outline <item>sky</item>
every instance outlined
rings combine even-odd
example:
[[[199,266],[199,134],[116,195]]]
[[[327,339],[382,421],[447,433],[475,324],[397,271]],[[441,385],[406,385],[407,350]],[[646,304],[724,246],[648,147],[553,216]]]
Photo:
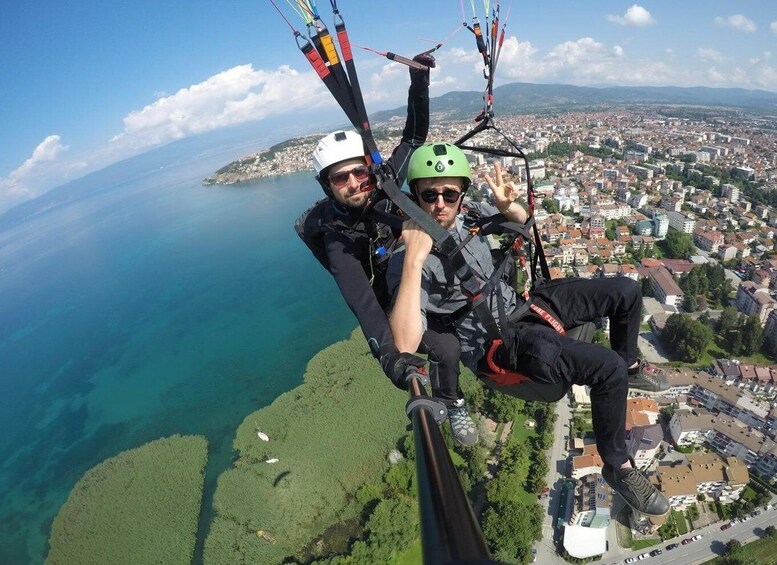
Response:
[[[33,2],[0,2],[0,213],[57,186],[118,161],[192,135],[252,122],[259,126],[271,116],[300,122],[302,113],[313,134],[342,114],[297,47],[290,28],[269,0],[232,0],[225,2],[194,0],[135,0],[128,2],[37,0]],[[584,86],[626,85],[736,87],[777,92],[777,2],[770,0],[645,0],[641,3],[612,1],[546,0],[539,2],[500,0],[502,23],[507,17],[506,34],[494,84],[513,82],[556,83]],[[340,0],[336,3],[346,22],[352,44],[410,56],[443,41],[432,76],[432,97],[454,90],[483,90],[482,63],[472,34],[461,25],[472,20],[473,6],[482,24],[497,0]],[[354,55],[368,112],[400,106],[406,101],[407,68],[367,50],[355,48]],[[305,22],[292,8],[296,0],[274,0],[293,27],[305,33]],[[332,27],[331,2],[317,1],[324,22]],[[321,116],[321,126],[311,122],[310,112]]]

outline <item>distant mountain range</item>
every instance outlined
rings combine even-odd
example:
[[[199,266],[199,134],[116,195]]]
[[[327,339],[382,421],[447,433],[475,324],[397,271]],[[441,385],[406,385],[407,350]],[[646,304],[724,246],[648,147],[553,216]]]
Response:
[[[761,114],[777,114],[777,93],[760,90],[749,90],[737,88],[677,87],[582,87],[558,84],[511,83],[494,88],[494,105],[497,115],[508,115],[565,111],[600,110],[629,105],[678,105],[715,107],[744,110]],[[483,92],[456,91],[431,99],[432,114],[441,115],[449,119],[467,119],[480,112],[483,106]],[[372,115],[372,120],[377,123],[404,116],[405,107],[378,112]]]

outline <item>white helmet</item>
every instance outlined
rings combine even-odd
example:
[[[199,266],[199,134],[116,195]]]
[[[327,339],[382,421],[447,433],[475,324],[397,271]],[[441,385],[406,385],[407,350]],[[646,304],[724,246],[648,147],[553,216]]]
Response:
[[[338,131],[330,134],[320,140],[313,153],[313,166],[318,176],[325,169],[339,162],[355,158],[363,158],[365,154],[362,137],[353,131]]]

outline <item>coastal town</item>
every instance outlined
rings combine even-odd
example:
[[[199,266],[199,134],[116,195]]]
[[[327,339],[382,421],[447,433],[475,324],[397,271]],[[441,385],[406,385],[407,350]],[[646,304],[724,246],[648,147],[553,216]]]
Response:
[[[564,562],[560,557],[638,560],[697,562],[705,556],[690,546],[704,537],[721,541],[754,539],[754,522],[765,527],[777,523],[777,511],[771,504],[777,478],[777,128],[769,120],[728,110],[644,109],[500,118],[500,130],[528,154],[528,170],[522,158],[498,157],[502,166],[524,190],[531,177],[538,204],[534,212],[553,277],[629,277],[643,284],[644,303],[640,348],[652,369],[670,384],[668,392],[632,394],[628,402],[629,452],[635,463],[670,500],[673,511],[659,519],[636,515],[615,499],[601,477],[602,462],[590,433],[590,399],[585,389],[576,386],[568,399],[559,403],[547,492],[540,497],[546,511],[543,540],[533,549],[540,563]],[[204,184],[231,184],[267,176],[306,170],[319,134],[284,143],[231,164],[205,180]],[[470,121],[435,122],[427,138],[452,141],[469,132]],[[402,126],[391,122],[380,129],[379,146],[385,153],[398,143]],[[467,154],[480,179],[497,158],[478,152]],[[491,130],[473,141],[489,148],[505,146],[503,135]],[[487,184],[475,182],[470,197],[488,200]],[[602,321],[602,341],[607,339],[607,322]]]

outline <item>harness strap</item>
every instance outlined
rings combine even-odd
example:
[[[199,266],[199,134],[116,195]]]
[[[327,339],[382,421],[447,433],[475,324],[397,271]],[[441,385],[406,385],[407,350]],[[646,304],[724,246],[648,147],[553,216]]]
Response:
[[[509,253],[506,253],[500,264],[494,271],[488,281],[481,287],[478,295],[471,301],[451,313],[443,315],[438,317],[442,324],[448,327],[455,327],[461,319],[468,314],[475,308],[481,304],[487,304],[487,300],[490,295],[501,279],[504,272],[512,257]],[[504,326],[506,318],[503,314],[504,306],[504,302],[501,297],[497,297],[500,314],[499,326]],[[493,321],[493,315],[489,307],[489,318]],[[488,328],[482,317],[479,316],[479,320]]]
[[[531,379],[525,375],[516,371],[505,369],[496,364],[494,357],[498,348],[504,344],[500,338],[492,341],[486,356],[487,365],[491,372],[487,375],[494,383],[505,386],[517,384],[523,382],[531,381]]]
[[[507,319],[511,322],[518,322],[528,316],[535,315],[561,335],[566,335],[566,330],[556,314],[547,303],[538,297],[530,296],[528,300]],[[494,383],[502,385],[511,385],[532,380],[520,372],[500,367],[495,360],[496,351],[505,343],[500,339],[493,339],[489,347],[486,356],[486,362],[492,373],[487,375]],[[503,305],[500,305],[500,317],[503,316]]]

